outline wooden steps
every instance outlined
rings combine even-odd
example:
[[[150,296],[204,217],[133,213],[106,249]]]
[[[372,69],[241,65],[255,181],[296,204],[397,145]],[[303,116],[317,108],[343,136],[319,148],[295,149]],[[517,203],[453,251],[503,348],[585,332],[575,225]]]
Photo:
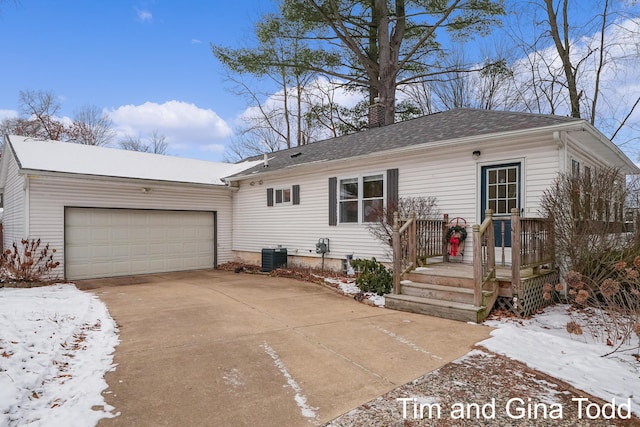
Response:
[[[434,268],[420,269],[406,274],[400,285],[400,294],[393,294],[385,295],[385,306],[388,308],[462,321],[480,323],[488,316],[497,297],[497,282],[489,282],[490,288],[482,291],[482,301],[480,306],[474,305],[473,284],[472,271],[466,266],[459,264],[451,266],[443,263],[444,268]]]

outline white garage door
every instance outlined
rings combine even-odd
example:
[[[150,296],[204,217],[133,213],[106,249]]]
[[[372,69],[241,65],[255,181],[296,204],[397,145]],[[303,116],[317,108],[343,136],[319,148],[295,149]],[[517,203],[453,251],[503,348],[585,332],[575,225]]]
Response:
[[[212,268],[214,264],[215,221],[213,212],[170,211],[146,210],[79,208],[66,208],[65,213],[65,273],[67,279],[95,278],[207,268]]]

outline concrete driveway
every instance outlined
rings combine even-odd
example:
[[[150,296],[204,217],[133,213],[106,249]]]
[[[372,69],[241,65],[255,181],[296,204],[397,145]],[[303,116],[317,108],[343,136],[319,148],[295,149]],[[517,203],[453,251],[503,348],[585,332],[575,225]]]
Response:
[[[106,377],[109,387],[104,397],[122,415],[99,422],[101,426],[305,426],[322,424],[376,397],[464,355],[477,342],[488,337],[490,328],[368,306],[316,284],[281,278],[210,270],[77,282],[80,289],[90,289],[104,301],[119,326],[121,342],[114,355],[117,369]]]

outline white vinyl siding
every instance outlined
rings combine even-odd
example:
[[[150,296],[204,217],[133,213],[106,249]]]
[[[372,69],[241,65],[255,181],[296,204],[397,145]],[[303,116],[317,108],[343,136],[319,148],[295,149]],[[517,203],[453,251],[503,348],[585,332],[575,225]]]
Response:
[[[315,244],[319,238],[330,238],[331,250],[326,257],[343,258],[352,252],[356,258],[369,258],[373,256],[382,261],[390,262],[389,247],[373,239],[366,224],[328,226],[328,178],[338,176],[338,187],[341,179],[369,175],[373,172],[399,168],[399,197],[420,196],[437,198],[440,211],[452,217],[464,217],[470,227],[480,221],[480,182],[482,165],[521,163],[522,194],[521,199],[524,216],[539,217],[539,202],[544,190],[550,186],[558,171],[558,149],[550,134],[546,139],[534,138],[485,143],[481,145],[443,147],[391,158],[383,156],[319,166],[309,165],[296,170],[286,170],[286,176],[263,176],[264,186],[258,188],[252,187],[246,182],[241,182],[239,192],[234,194],[234,240],[233,249],[237,251],[258,252],[261,248],[279,245],[288,249],[290,255],[309,256],[315,257]],[[291,181],[299,182],[305,189],[304,202],[287,210],[269,210],[264,207],[264,187],[277,187]],[[481,149],[481,158],[474,160],[471,153]],[[468,237],[466,244],[471,245],[473,240]]]
[[[19,243],[21,239],[26,237],[25,230],[26,218],[25,220],[26,210],[26,184],[24,175],[18,175],[18,166],[14,156],[8,150],[9,157],[5,160],[8,167],[7,174],[7,179],[4,190],[3,197],[4,210],[2,219],[3,231],[4,248],[8,248],[14,242]]]
[[[171,210],[200,211],[215,212],[217,217],[216,254],[218,264],[232,260],[231,241],[232,230],[231,193],[227,188],[221,187],[174,184],[168,183],[150,183],[142,181],[101,179],[80,179],[56,176],[31,176],[30,181],[30,238],[40,238],[57,250],[56,257],[64,266],[64,215],[65,207],[84,207]],[[142,188],[149,188],[148,192],[143,193]],[[62,268],[57,274],[63,276]]]

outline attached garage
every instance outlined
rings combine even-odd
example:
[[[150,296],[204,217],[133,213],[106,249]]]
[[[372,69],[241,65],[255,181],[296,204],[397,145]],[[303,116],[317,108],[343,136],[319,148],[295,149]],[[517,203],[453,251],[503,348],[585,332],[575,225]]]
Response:
[[[65,275],[67,279],[79,279],[128,275],[211,268],[215,267],[215,212],[151,210],[83,208],[68,207],[65,211],[65,238],[66,270]]]
[[[23,239],[39,239],[56,251],[54,259],[61,264],[48,278],[70,280],[213,268],[234,258],[232,247],[232,193],[238,190],[226,184],[222,178],[262,162],[228,164],[54,141],[44,141],[9,135],[5,140],[0,166],[0,189],[4,204],[4,248]]]

